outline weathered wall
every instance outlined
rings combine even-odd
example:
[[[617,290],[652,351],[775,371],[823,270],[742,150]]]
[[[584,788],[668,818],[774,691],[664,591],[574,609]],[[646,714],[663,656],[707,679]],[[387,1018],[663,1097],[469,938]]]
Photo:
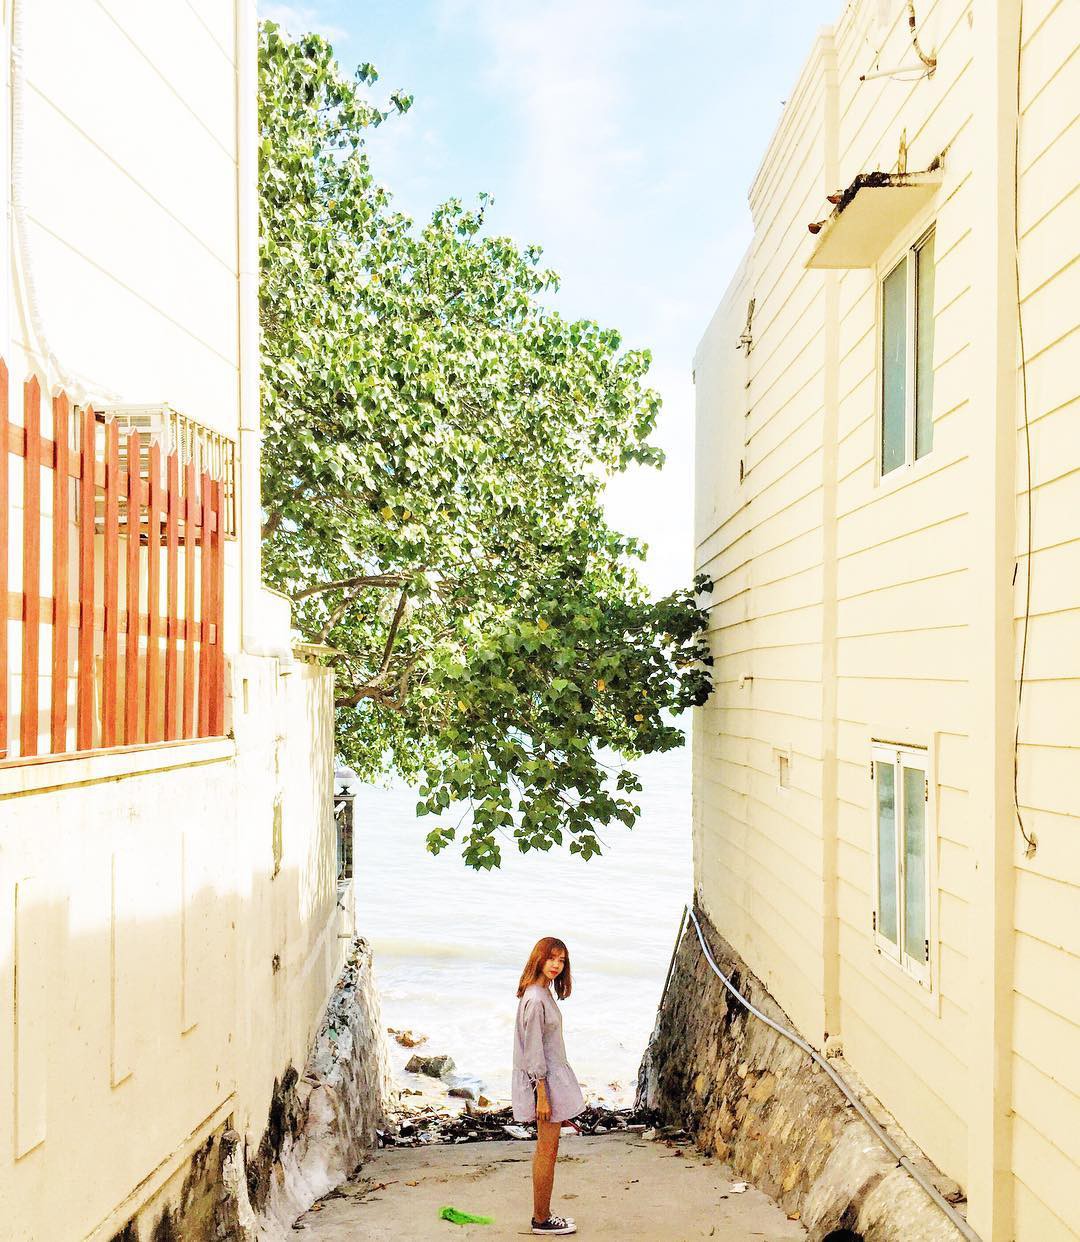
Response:
[[[967,1009],[967,877],[971,866],[966,806],[970,595],[967,573],[971,479],[968,465],[969,403],[971,168],[971,32],[962,3],[938,4],[932,14],[920,14],[926,37],[937,50],[939,68],[932,78],[912,83],[858,83],[871,24],[870,6],[850,6],[837,27],[840,184],[847,184],[861,169],[895,166],[902,131],[906,131],[908,168],[923,169],[944,151],[944,183],[931,210],[895,241],[901,248],[935,221],[936,256],[933,450],[913,467],[880,478],[876,467],[877,305],[879,281],[895,260],[896,246],[883,253],[877,270],[838,272],[837,661],[837,855],[840,1024],[846,1053],[921,1146],[963,1183],[966,1169],[965,1101],[952,1087],[962,1078]],[[929,748],[932,818],[936,827],[931,926],[932,996],[876,953],[871,932],[873,856],[871,838],[873,787],[867,776],[869,740],[877,736]],[[903,63],[911,55],[905,19],[898,4],[879,62],[884,66]]]
[[[659,1110],[669,1123],[687,1126],[701,1149],[713,1154],[775,1198],[787,1212],[798,1215],[814,1242],[838,1228],[852,1229],[868,1242],[958,1242],[960,1233],[882,1147],[826,1074],[801,1050],[753,1016],[733,999],[711,970],[690,925],[677,952],[669,988],[640,1072],[638,1104]],[[717,963],[745,996],[776,1021],[790,1028],[792,1021],[699,910],[699,917]],[[945,1195],[957,1193],[957,1187],[923,1161],[923,1167]],[[893,1124],[890,1133],[913,1158],[918,1153]],[[885,1120],[883,1110],[867,1097],[863,1099]]]
[[[982,7],[952,0],[916,5],[920,43],[938,58],[935,73],[859,77],[916,62],[904,4],[851,0],[812,49],[749,194],[754,240],[697,351],[696,564],[717,580],[710,603],[717,692],[695,722],[695,881],[702,906],[815,1047],[837,1046],[923,1150],[971,1192],[973,1219],[993,1239],[1078,1238],[1080,1009],[1080,943],[1071,931],[1078,895],[1074,638],[1080,624],[1076,539],[1080,193],[1076,159],[1080,88],[1080,9],[1062,0],[1027,2],[1000,0]],[[876,951],[872,929],[874,878],[870,745],[878,738],[927,748],[929,770],[930,987],[923,986]],[[878,466],[880,282],[899,254],[933,223],[936,237],[933,451],[882,478]],[[883,246],[875,268],[828,272],[804,269],[815,242],[806,225],[829,215],[826,197],[865,170],[924,169],[941,157],[943,184],[922,214]],[[1012,721],[1026,601],[1027,487],[1024,378],[1032,448],[1033,581],[1018,779],[1021,810],[1040,847],[1026,858],[1011,806]],[[1020,77],[1018,247],[1020,325],[1014,283],[1012,153],[1018,41]],[[1017,430],[1015,447],[995,435],[996,419]],[[1026,373],[1013,370],[1022,325]],[[753,300],[750,347],[737,348]],[[788,758],[788,785],[778,780],[779,757]]]
[[[309,665],[240,658],[232,671],[234,740],[211,741],[0,769],[0,872],[7,880],[0,897],[0,1063],[13,1067],[13,1093],[2,1102],[8,1120],[0,1129],[0,1199],[5,1205],[5,1236],[39,1242],[58,1237],[110,1236],[170,1178],[184,1180],[186,1162],[228,1121],[249,1153],[257,1150],[267,1128],[276,1082],[304,1066],[352,940],[351,885],[338,890],[332,807],[332,682],[329,673]]]
[[[274,1084],[265,1129],[256,1145],[248,1144],[231,1125],[222,1126],[206,1140],[180,1172],[123,1229],[112,1242],[136,1242],[143,1237],[158,1242],[197,1242],[226,1239],[230,1242],[282,1242],[293,1237],[292,1224],[313,1202],[346,1179],[374,1146],[391,1080],[371,955],[365,941],[357,941],[331,997],[306,1063],[297,1068],[289,1065]]]
[[[359,940],[333,993],[305,1066],[298,1073],[290,1072],[276,1086],[271,1108],[273,1122],[257,1152],[248,1154],[247,1182],[260,1242],[291,1238],[292,1223],[310,1204],[349,1177],[362,1159],[376,1145],[376,1128],[381,1124],[392,1081],[371,954],[365,942]]]

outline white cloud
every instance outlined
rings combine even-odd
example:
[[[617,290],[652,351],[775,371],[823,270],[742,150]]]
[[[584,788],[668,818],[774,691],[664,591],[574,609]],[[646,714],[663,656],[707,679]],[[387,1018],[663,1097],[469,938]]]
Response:
[[[261,19],[274,21],[293,37],[313,32],[321,35],[330,42],[341,42],[347,40],[348,32],[343,28],[323,21],[314,7],[259,0],[258,11]]]
[[[602,230],[612,211],[609,196],[616,197],[619,178],[645,158],[643,148],[619,125],[633,84],[623,62],[642,41],[642,28],[656,20],[642,0],[558,0],[542,5],[507,4],[504,0],[443,0],[442,19],[448,25],[467,20],[487,38],[493,56],[487,73],[494,87],[519,116],[522,139],[519,161],[520,173],[545,234]]]

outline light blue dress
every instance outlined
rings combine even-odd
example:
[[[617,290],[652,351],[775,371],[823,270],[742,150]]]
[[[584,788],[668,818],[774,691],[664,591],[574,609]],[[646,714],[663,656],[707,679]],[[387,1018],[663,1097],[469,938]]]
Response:
[[[577,1078],[567,1061],[562,1031],[562,1016],[557,1002],[549,990],[539,983],[526,988],[519,1002],[515,1026],[512,1086],[513,1115],[516,1121],[534,1121],[536,1117],[535,1083],[545,1078],[552,1121],[565,1121],[578,1115],[586,1106]]]

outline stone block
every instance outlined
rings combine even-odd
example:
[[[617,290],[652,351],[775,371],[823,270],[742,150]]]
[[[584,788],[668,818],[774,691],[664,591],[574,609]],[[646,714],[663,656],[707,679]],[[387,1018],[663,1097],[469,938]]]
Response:
[[[773,1074],[766,1072],[756,1081],[750,1091],[750,1098],[755,1102],[762,1103],[770,1099],[775,1089],[776,1080]]]

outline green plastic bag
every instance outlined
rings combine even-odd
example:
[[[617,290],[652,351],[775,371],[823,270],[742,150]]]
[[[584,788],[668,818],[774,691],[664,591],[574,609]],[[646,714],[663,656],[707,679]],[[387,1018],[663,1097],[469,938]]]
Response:
[[[439,1217],[457,1225],[474,1224],[488,1225],[493,1223],[493,1217],[470,1214],[449,1206],[444,1206],[439,1213]]]

